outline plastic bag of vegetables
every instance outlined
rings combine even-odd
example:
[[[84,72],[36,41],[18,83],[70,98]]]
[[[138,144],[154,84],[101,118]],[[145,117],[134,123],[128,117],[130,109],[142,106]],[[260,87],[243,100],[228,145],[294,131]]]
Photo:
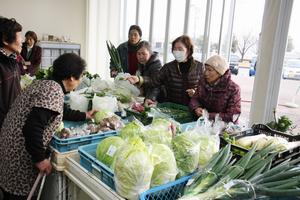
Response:
[[[143,131],[141,136],[143,140],[145,143],[156,144],[164,144],[170,147],[171,145],[172,136],[172,132],[165,129],[163,129],[156,127],[149,126],[148,128],[147,126],[147,130]]]
[[[222,129],[224,128],[225,124],[219,117],[218,114],[215,118],[214,122],[210,121],[209,120],[209,116],[206,110],[203,114],[203,117],[202,117],[198,119],[195,127],[194,130],[199,136],[200,147],[199,156],[199,165],[200,167],[204,167],[213,155],[214,154],[219,151],[220,142],[219,135]]]
[[[116,154],[116,153],[122,146],[125,143],[123,139],[119,137],[115,136],[111,136],[113,137],[109,137],[103,140],[97,145],[96,154],[96,158],[103,163],[109,167],[113,169],[113,162],[115,158]]]
[[[179,135],[178,135],[172,139],[172,149],[174,153],[176,160],[177,166],[179,170],[179,176],[183,176],[193,172],[198,166],[199,160],[199,149],[200,151],[199,144],[199,138],[198,134],[193,131],[187,131],[183,133]]]
[[[135,86],[129,83],[131,82],[125,79],[131,75],[128,73],[120,73],[115,77],[114,81],[115,85],[116,86],[120,88],[122,88],[126,90],[130,91],[131,94],[135,97],[139,96],[140,94],[140,90]]]
[[[89,103],[89,99],[84,96],[86,95],[82,94],[87,89],[83,89],[74,92],[70,92],[70,105],[71,109],[76,110],[78,110],[82,112],[86,112],[88,109]]]
[[[134,137],[129,139],[127,143],[121,147],[116,156],[114,167],[114,178],[115,182],[116,190],[121,196],[130,200],[137,199],[139,194],[150,188],[150,184],[152,175],[154,169],[151,156],[147,147],[139,137]]]
[[[153,160],[154,165],[154,169],[151,180],[151,187],[152,187],[168,183],[169,182],[174,181],[178,172],[175,157],[173,151],[167,146],[163,144],[154,144],[149,147]]]
[[[135,118],[133,121],[125,125],[125,127],[123,127],[120,131],[120,137],[122,137],[124,139],[128,139],[132,137],[138,136],[140,137],[142,136],[142,132],[144,128],[143,124],[137,120]]]
[[[109,110],[111,112],[116,112],[118,111],[117,98],[115,97],[107,96],[99,97],[96,95],[95,94],[92,100],[93,109],[96,110]]]
[[[154,118],[151,124],[152,127],[161,129],[166,130],[171,132],[174,136],[181,131],[180,128],[180,123],[168,117],[169,118],[163,118],[155,117],[154,115]]]

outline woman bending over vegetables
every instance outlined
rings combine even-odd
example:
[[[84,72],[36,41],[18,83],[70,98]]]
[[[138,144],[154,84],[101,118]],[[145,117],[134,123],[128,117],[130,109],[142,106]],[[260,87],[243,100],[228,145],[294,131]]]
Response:
[[[192,98],[189,105],[191,110],[199,117],[202,116],[203,109],[206,109],[209,113],[209,118],[214,119],[216,114],[219,114],[223,121],[228,122],[232,122],[237,123],[241,112],[241,106],[240,87],[236,83],[231,80],[231,74],[228,65],[227,61],[222,57],[218,55],[214,55],[208,59],[205,63],[205,67],[203,75],[200,80],[198,87],[195,94]]]

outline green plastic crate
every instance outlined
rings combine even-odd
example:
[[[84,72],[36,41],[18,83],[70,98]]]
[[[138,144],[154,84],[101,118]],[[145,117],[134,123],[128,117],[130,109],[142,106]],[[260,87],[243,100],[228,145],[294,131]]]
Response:
[[[180,123],[186,123],[190,122],[195,121],[193,115],[189,109],[188,106],[186,106],[174,103],[168,102],[164,102],[166,103],[159,103],[157,106],[160,110],[163,113],[168,115],[172,118]]]

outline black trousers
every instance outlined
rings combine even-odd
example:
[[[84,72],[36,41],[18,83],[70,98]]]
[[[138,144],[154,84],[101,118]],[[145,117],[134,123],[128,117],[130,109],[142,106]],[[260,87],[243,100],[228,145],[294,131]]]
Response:
[[[27,200],[27,197],[29,196],[21,196],[12,194],[5,191],[1,188],[0,189],[1,190],[0,192],[1,194],[2,191],[2,195],[0,194],[0,199],[1,200]],[[36,200],[37,198],[38,197],[34,196],[33,195],[32,200]]]

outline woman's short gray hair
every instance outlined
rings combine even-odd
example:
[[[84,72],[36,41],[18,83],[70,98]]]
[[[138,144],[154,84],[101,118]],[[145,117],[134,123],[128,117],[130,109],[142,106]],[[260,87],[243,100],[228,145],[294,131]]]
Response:
[[[142,48],[146,48],[150,53],[151,55],[152,53],[152,49],[150,43],[146,41],[141,41],[138,45],[136,51],[137,51]]]

